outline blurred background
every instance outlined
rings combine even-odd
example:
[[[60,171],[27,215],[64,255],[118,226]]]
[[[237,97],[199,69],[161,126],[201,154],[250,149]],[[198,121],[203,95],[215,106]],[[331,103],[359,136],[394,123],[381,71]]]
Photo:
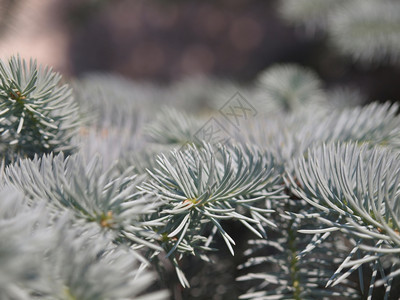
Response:
[[[67,77],[78,77],[88,72],[101,72],[116,73],[137,80],[143,80],[166,84],[190,76],[206,76],[221,77],[241,82],[251,82],[263,70],[276,63],[296,63],[313,69],[326,84],[325,89],[343,85],[361,90],[367,102],[374,100],[400,100],[400,68],[392,64],[366,67],[352,62],[348,57],[342,56],[328,43],[325,34],[309,35],[303,28],[290,24],[282,18],[278,11],[280,1],[274,0],[161,1],[153,0],[0,0],[0,56],[3,60],[18,52],[24,58],[36,58],[40,63],[49,65]]]

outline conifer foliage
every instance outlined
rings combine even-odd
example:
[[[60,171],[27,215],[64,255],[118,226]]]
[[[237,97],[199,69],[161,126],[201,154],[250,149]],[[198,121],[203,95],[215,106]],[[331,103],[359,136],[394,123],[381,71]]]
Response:
[[[38,67],[36,61],[30,59],[29,63],[19,57],[13,57],[6,62],[0,62],[0,96],[1,100],[0,109],[0,140],[2,152],[9,160],[18,156],[31,158],[37,153],[46,153],[63,151],[69,153],[73,148],[72,139],[75,134],[79,124],[79,118],[77,113],[78,107],[72,97],[72,90],[66,85],[60,85],[61,76],[48,68]]]
[[[6,63],[0,61],[0,138],[2,162],[0,176],[0,299],[35,299],[94,300],[101,299],[198,299],[212,295],[213,299],[387,299],[399,297],[398,283],[400,276],[400,170],[399,158],[400,128],[397,105],[390,102],[348,107],[344,98],[333,105],[318,76],[308,69],[293,65],[276,65],[263,72],[256,85],[238,91],[222,105],[220,95],[213,95],[215,85],[227,83],[199,81],[204,87],[205,108],[198,115],[199,103],[188,101],[182,110],[180,97],[198,99],[198,89],[192,90],[194,79],[186,91],[183,83],[168,87],[142,86],[114,77],[90,76],[74,83],[75,93],[66,85],[60,85],[60,75],[14,56]],[[228,262],[236,280],[228,281],[219,264]],[[162,95],[168,108],[156,105]]]
[[[382,1],[370,0],[281,0],[280,7],[282,16],[291,23],[299,24],[305,27],[308,33],[314,34],[319,31],[326,32],[332,46],[337,50],[345,55],[349,56],[354,60],[366,64],[374,63],[395,64],[399,64],[400,36],[399,26],[400,22],[400,3],[395,0],[384,0]]]

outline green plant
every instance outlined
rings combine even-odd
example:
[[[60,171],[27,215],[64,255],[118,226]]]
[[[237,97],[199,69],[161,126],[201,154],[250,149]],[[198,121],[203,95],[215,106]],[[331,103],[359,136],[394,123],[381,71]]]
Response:
[[[399,26],[400,22],[400,4],[395,0],[386,0],[382,1],[370,0],[365,1],[361,0],[352,0],[348,1],[338,0],[281,0],[280,10],[283,17],[292,23],[304,26],[308,32],[314,34],[319,31],[326,32],[330,41],[331,45],[341,53],[363,63],[381,63],[398,64],[399,60],[400,40]]]
[[[119,78],[93,75],[74,82],[76,103],[68,87],[58,87],[59,76],[13,57],[8,65],[1,63],[2,150],[3,161],[0,174],[0,238],[7,243],[0,243],[0,295],[2,299],[132,299],[203,298],[280,299],[325,299],[398,297],[400,238],[400,204],[399,125],[398,106],[390,102],[348,107],[329,103],[330,92],[325,90],[317,75],[307,69],[293,65],[278,65],[266,70],[255,85],[247,87],[221,105],[220,94],[213,97],[214,89],[203,90],[209,105],[199,116],[193,113],[199,108],[199,100],[186,104],[185,111],[180,111],[180,94],[196,100],[199,92],[190,80],[186,91],[183,83],[169,87],[141,86]],[[218,265],[228,261],[236,282],[219,273],[228,269]],[[157,100],[161,94],[172,108],[158,107]],[[229,259],[222,253],[230,253],[233,257]],[[347,92],[335,97],[346,97]]]
[[[7,63],[0,61],[0,96],[1,100],[0,109],[0,146],[2,150],[2,156],[8,160],[12,160],[18,157],[32,157],[37,154],[63,151],[67,153],[71,152],[74,148],[72,140],[79,126],[79,117],[77,113],[78,107],[72,97],[72,90],[66,85],[58,85],[62,77],[48,68],[38,67],[36,61],[32,60],[28,63],[18,57],[12,57]]]

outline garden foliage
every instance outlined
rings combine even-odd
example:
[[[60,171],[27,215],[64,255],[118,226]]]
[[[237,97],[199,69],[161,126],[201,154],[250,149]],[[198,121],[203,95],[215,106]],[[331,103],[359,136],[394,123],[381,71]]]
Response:
[[[73,83],[75,92],[66,84],[60,85],[60,74],[13,56],[9,61],[0,63],[0,139],[2,162],[0,177],[0,299],[134,299],[201,298],[211,291],[213,299],[326,299],[399,297],[396,287],[400,273],[400,166],[399,162],[400,122],[397,104],[376,102],[365,106],[345,106],[346,98],[333,103],[318,77],[311,71],[295,65],[276,65],[263,72],[254,85],[236,89],[231,97],[223,99],[223,95],[235,88],[232,83],[201,79],[201,105],[197,101],[200,91],[182,83],[168,87],[140,85],[113,76],[91,75]],[[230,254],[234,280],[228,281],[223,275],[226,257],[217,253]],[[216,279],[207,286],[202,285],[210,274]],[[348,92],[335,97],[348,97]]]

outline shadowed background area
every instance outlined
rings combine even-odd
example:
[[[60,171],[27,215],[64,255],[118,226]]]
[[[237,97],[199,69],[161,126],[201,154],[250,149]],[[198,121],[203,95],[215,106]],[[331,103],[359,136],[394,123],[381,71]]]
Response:
[[[114,1],[100,0],[0,0],[0,54],[3,59],[18,52],[23,57],[35,57],[41,63],[50,65],[65,75],[74,76],[96,71],[118,73],[130,78],[164,83],[181,79],[189,75],[211,75],[241,81],[251,81],[264,69],[275,63],[290,62],[312,67],[329,87],[344,85],[360,89],[369,100],[399,99],[400,91],[396,81],[400,74],[399,69],[393,66],[384,66],[364,68],[354,64],[347,58],[338,55],[326,41],[326,37],[322,34],[312,37],[306,35],[303,29],[296,28],[283,20],[278,13],[279,0],[204,1],[139,1],[119,0]]]

